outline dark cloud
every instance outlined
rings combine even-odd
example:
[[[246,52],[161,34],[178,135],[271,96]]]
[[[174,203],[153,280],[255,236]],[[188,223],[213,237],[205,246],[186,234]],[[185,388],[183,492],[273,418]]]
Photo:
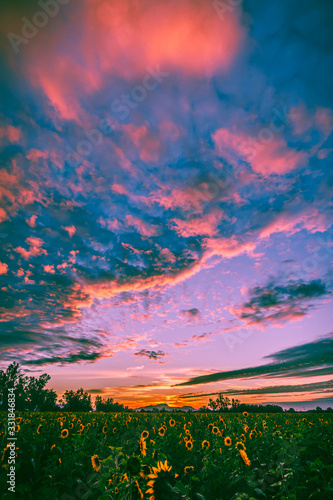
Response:
[[[93,394],[101,394],[109,392],[106,389],[102,388],[100,389],[91,389],[87,390],[88,393]]]
[[[93,362],[97,361],[98,359],[102,357],[102,353],[88,353],[84,351],[80,351],[80,352],[62,357],[58,356],[41,358],[33,360],[26,360],[24,364],[31,365],[37,365],[35,366],[43,365],[59,363],[60,364],[69,364],[76,363],[84,361]]]
[[[191,393],[180,396],[183,399],[193,398],[207,396],[215,396],[221,393],[221,392],[225,395],[231,396],[250,395],[275,394],[287,393],[308,392],[314,393],[333,392],[333,380],[329,380],[331,381],[295,385],[291,385],[271,386],[259,388],[235,390],[231,389],[221,391],[217,392],[207,393]]]
[[[181,310],[182,314],[187,315],[191,317],[195,317],[199,315],[200,313],[199,309],[195,308],[193,308],[186,310]]]
[[[68,334],[64,329],[60,328],[32,330],[33,329],[17,329],[15,323],[11,322],[6,325],[6,330],[0,331],[0,361],[7,362],[17,361],[25,365],[42,365],[58,363],[63,364],[77,363],[87,361],[95,361],[103,356],[105,340],[101,336],[77,337]]]
[[[309,310],[315,306],[315,300],[324,298],[331,294],[331,291],[323,280],[318,279],[309,282],[295,281],[290,281],[285,285],[280,285],[276,281],[272,281],[265,286],[259,286],[250,290],[250,299],[235,311],[239,318],[251,324],[260,324],[260,323],[281,321],[297,317],[305,316]]]
[[[157,360],[162,358],[167,355],[165,352],[158,350],[160,351],[151,351],[143,349],[136,353],[134,353],[134,355],[142,357],[148,357],[148,359],[150,359]]]
[[[176,385],[176,386],[199,385],[224,380],[228,380],[244,378],[243,379],[266,376],[298,376],[298,377],[324,374],[329,375],[333,374],[333,337],[331,333],[330,336],[320,339],[316,341],[287,349],[268,356],[265,358],[274,359],[272,363],[240,370],[236,370],[214,373],[193,378],[185,382]]]

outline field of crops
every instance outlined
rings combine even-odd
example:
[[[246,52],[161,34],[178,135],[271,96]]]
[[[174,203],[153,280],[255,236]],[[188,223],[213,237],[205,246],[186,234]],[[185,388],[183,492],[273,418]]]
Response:
[[[6,483],[9,457],[6,414],[2,413],[0,441],[2,447],[0,493],[2,499],[48,500],[101,499],[134,500],[141,499],[160,500],[185,499],[225,500],[248,499],[333,499],[333,426],[331,413],[249,414],[193,413],[189,414],[81,413],[56,413],[17,413],[16,438],[16,494],[8,492]]]

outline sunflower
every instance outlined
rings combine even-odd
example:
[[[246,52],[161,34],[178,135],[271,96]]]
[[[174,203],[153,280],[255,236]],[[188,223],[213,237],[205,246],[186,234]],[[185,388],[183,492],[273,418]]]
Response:
[[[246,438],[244,434],[241,434],[240,437],[241,441],[245,442],[246,440]]]
[[[147,447],[146,442],[143,438],[140,438],[139,446],[140,448],[140,452],[143,457],[147,456],[146,455],[146,451]]]
[[[120,477],[120,480],[123,484],[126,480],[126,482],[130,482],[129,481],[127,474],[125,473],[124,475]]]
[[[143,464],[142,467],[142,473],[141,471],[140,476],[144,478],[145,479],[152,473],[151,468],[149,465],[145,464]]]
[[[252,430],[249,435],[250,439],[254,439],[256,436],[256,432],[253,430]]]
[[[15,431],[16,433],[20,431],[20,426],[18,423],[15,427]]]
[[[19,424],[21,423],[22,419],[22,417],[17,417],[16,419],[16,423]]]
[[[209,441],[205,440],[203,441],[202,442],[202,447],[203,449],[207,449],[211,446],[210,445]]]
[[[72,422],[69,424],[69,428],[72,429],[73,429],[74,425]]]
[[[42,425],[40,424],[37,429],[37,434],[40,434],[41,432]]]
[[[132,488],[132,499],[135,500],[143,500],[144,496],[140,488],[138,481],[136,480],[133,485]]]
[[[187,473],[194,472],[194,467],[192,466],[186,466],[184,469],[184,473],[187,474]]]
[[[106,434],[108,429],[107,426],[103,426],[102,431],[103,434]]]
[[[212,429],[212,433],[215,434],[219,434],[220,431],[219,430],[217,426],[213,426]]]
[[[140,460],[136,457],[130,457],[127,462],[127,469],[130,475],[135,476],[139,473],[141,469],[141,465]]]
[[[248,417],[248,413],[245,411],[244,410],[243,415],[244,417]]]
[[[193,448],[193,442],[190,440],[186,442],[186,447],[188,450],[192,450]]]
[[[67,438],[69,434],[69,431],[66,429],[62,429],[61,433],[60,434],[61,438]]]
[[[176,423],[174,419],[172,418],[170,418],[169,423],[170,427],[174,427]]]
[[[141,433],[141,438],[146,439],[149,437],[149,432],[145,430]]]
[[[148,500],[170,500],[172,493],[171,488],[175,481],[174,481],[177,476],[171,473],[172,466],[168,466],[167,459],[164,463],[160,462],[157,463],[157,467],[153,467],[153,474],[149,474],[148,478],[152,479],[146,484],[149,488],[146,493],[151,495]]]
[[[244,431],[247,433],[249,429],[249,428],[246,424],[244,427]]]
[[[246,449],[246,448],[242,442],[237,442],[235,448],[239,451],[243,450],[244,452]]]
[[[158,432],[161,437],[162,435],[162,438],[165,434],[165,428],[163,427],[161,427]]]
[[[246,452],[244,450],[240,450],[240,454],[242,458],[244,463],[246,464],[244,465],[250,466],[250,462],[251,463],[247,456]]]
[[[108,487],[110,488],[115,480],[116,478],[116,474],[112,474],[111,479],[108,480]]]
[[[97,454],[96,454],[91,457],[91,461],[93,469],[97,472],[99,472],[101,468],[102,462],[100,458],[99,458]]]
[[[227,446],[231,446],[232,442],[230,437],[228,435],[224,440],[225,445]]]

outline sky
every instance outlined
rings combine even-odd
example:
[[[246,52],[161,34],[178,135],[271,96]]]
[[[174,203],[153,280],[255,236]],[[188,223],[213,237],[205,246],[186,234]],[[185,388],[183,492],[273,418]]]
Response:
[[[82,387],[93,396],[110,397],[133,408],[157,403],[198,408],[220,392],[244,403],[275,404],[298,408],[333,406],[332,245],[333,73],[333,8],[330,1],[260,0],[50,0],[40,1],[6,0],[1,3],[0,148],[0,369],[18,361],[26,374],[37,376],[46,372],[58,394]]]

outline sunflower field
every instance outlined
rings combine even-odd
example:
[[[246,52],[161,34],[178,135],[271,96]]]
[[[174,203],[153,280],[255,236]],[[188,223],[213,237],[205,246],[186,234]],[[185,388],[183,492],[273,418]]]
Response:
[[[9,452],[6,413],[0,414],[1,475],[0,482],[0,497],[4,500],[14,498],[28,500],[136,500],[140,499],[159,500],[211,500],[280,499],[284,500],[313,499],[328,500],[333,498],[333,431],[332,415],[325,413],[242,414],[220,413],[60,413],[16,413],[15,444],[16,493],[8,491]]]

